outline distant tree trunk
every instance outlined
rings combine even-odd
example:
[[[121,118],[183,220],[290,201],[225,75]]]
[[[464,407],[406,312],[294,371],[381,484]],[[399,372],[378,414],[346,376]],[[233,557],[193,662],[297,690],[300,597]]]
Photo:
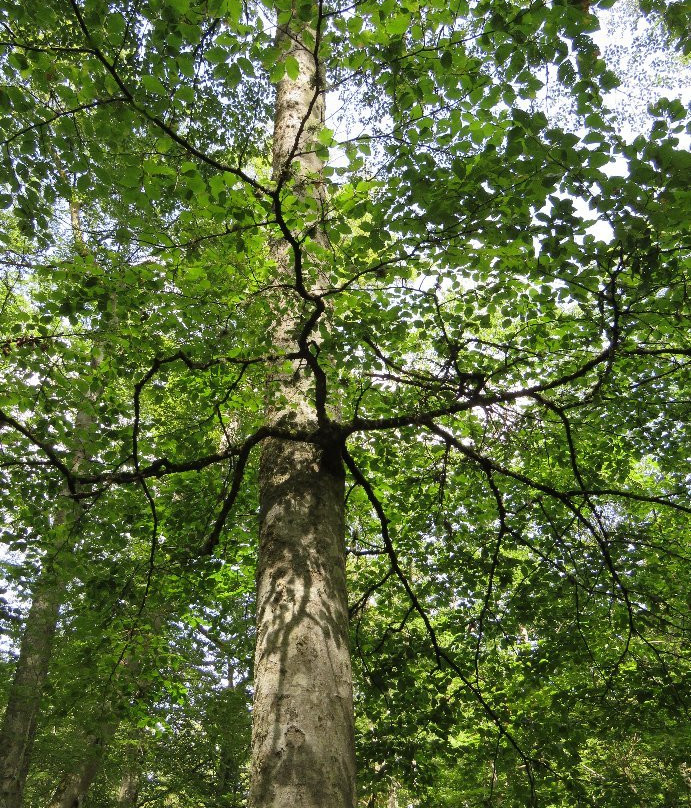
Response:
[[[136,808],[141,784],[141,767],[138,761],[133,761],[125,770],[122,776],[117,798],[117,805],[121,808]]]
[[[215,793],[221,804],[229,804],[235,806],[237,801],[236,797],[240,788],[241,773],[237,747],[229,745],[227,736],[220,736],[217,742],[220,747],[217,768],[217,775]],[[229,690],[233,690],[233,667],[229,659],[227,673]]]
[[[272,439],[264,442],[260,467],[260,538],[257,599],[257,630],[250,797],[251,808],[352,808],[355,804],[355,769],[352,688],[345,575],[344,476],[339,445],[325,439],[322,445]],[[273,169],[276,181],[285,175],[297,137],[300,168],[293,171],[293,192],[322,201],[314,177],[323,166],[308,146],[323,123],[323,99],[317,65],[309,48],[302,43],[303,28],[293,22],[278,28],[277,39],[298,62],[300,70],[295,81],[286,76],[278,84],[275,115]],[[314,381],[302,363],[295,362],[291,372],[277,372],[271,382],[267,412],[268,423],[315,432],[319,426],[312,401]],[[293,301],[283,299],[274,337],[277,347],[295,352],[301,325],[297,312],[312,310],[315,304],[300,297],[298,288]],[[283,282],[298,287],[291,249],[285,240],[272,249]],[[313,293],[318,286],[318,278],[304,279]]]
[[[38,716],[52,651],[58,616],[64,593],[65,585],[59,574],[46,563],[37,582],[20,647],[20,654],[10,688],[8,701],[0,734],[0,807],[5,808],[21,808],[25,784],[30,762]]]
[[[389,793],[387,803],[387,808],[398,808],[398,802],[397,795],[398,789],[396,784],[392,784]]]
[[[149,670],[150,658],[146,656],[145,646],[139,646],[121,661],[110,681],[115,690],[102,706],[98,717],[91,726],[91,730],[86,737],[81,757],[73,768],[64,773],[49,802],[47,808],[79,808],[84,802],[91,786],[98,774],[107,755],[111,741],[116,734],[126,714],[126,706],[132,697],[136,700],[143,698],[150,686],[150,682],[144,674]],[[164,617],[159,613],[149,616],[150,622],[146,629],[154,638],[162,628]]]
[[[119,725],[120,721],[112,716],[107,716],[99,727],[87,738],[87,745],[83,753],[82,759],[74,770],[66,773],[63,777],[48,803],[48,808],[80,808],[83,804],[90,787],[100,770],[110,742]]]
[[[0,731],[0,808],[21,808],[27,775],[29,771],[38,717],[51,659],[59,614],[67,583],[63,572],[60,568],[61,561],[71,550],[81,510],[74,502],[68,502],[59,509],[54,522],[55,537],[43,561],[43,566],[33,592],[32,602],[20,644],[20,652],[8,696],[7,706]],[[76,421],[79,428],[87,428],[93,421],[84,413],[78,413]],[[83,448],[78,448],[71,467],[76,470],[85,457]]]
[[[128,753],[117,794],[117,808],[136,808],[140,792],[144,757],[144,741],[140,730],[136,730],[134,736],[128,740]]]
[[[9,692],[7,706],[0,731],[0,808],[21,808],[26,780],[30,765],[37,722],[51,658],[60,608],[64,597],[67,582],[60,568],[61,560],[71,552],[82,509],[73,501],[69,501],[57,510],[54,523],[56,538],[49,548],[32,596],[32,603],[21,640],[19,657]],[[69,202],[74,249],[82,257],[88,254],[82,231],[79,204],[74,199]],[[88,411],[78,411],[75,418],[76,433],[87,432],[95,421]],[[76,445],[70,470],[76,471],[87,455],[85,445]],[[92,368],[101,363],[98,357],[91,359]]]

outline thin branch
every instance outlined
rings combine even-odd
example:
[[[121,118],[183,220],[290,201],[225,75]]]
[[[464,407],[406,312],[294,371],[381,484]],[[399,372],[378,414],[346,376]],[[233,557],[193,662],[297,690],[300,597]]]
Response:
[[[535,761],[527,756],[494,709],[487,701],[479,688],[471,682],[451,657],[440,645],[434,628],[426,611],[422,606],[400,565],[388,528],[389,521],[384,509],[371,484],[358,467],[350,454],[344,446],[343,453],[344,461],[354,478],[363,489],[379,520],[383,542],[389,556],[391,568],[398,578],[415,610],[422,620],[433,648],[438,668],[444,662],[449,666],[473,695],[503,737],[507,739],[525,765],[531,789],[531,804],[535,804],[535,785],[532,765]]]
[[[255,190],[266,196],[271,196],[271,192],[262,184],[251,177],[239,168],[225,164],[213,157],[201,151],[158,116],[152,113],[144,106],[136,101],[132,92],[120,75],[113,64],[108,60],[102,50],[96,45],[86,24],[77,0],[69,0],[79,26],[85,38],[90,44],[94,54],[112,77],[122,92],[129,104],[148,120],[164,132],[179,145],[199,160],[220,171],[231,173]]]

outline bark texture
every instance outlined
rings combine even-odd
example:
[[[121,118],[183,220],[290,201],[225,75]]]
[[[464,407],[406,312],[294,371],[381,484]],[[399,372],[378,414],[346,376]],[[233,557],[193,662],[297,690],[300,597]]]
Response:
[[[119,725],[119,720],[106,720],[103,724],[89,739],[81,761],[74,771],[67,772],[63,777],[50,800],[47,808],[79,808],[83,804],[90,787],[100,770],[109,744]]]
[[[263,450],[261,480],[261,546],[258,576],[258,631],[255,664],[255,693],[252,760],[252,808],[352,808],[355,804],[352,688],[348,637],[343,540],[344,478],[325,467],[324,452],[309,445],[273,441]]]
[[[45,566],[36,586],[20,647],[20,653],[10,690],[8,702],[0,735],[0,807],[5,808],[20,808],[29,767],[42,695],[50,662],[59,611],[64,592],[64,584],[51,568]]]
[[[344,476],[339,445],[270,440],[263,445],[260,469],[260,541],[257,588],[257,621],[250,802],[251,808],[352,808],[355,804],[355,768],[352,690],[345,574],[344,505]],[[274,178],[279,185],[290,175],[294,194],[322,202],[318,173],[322,167],[320,159],[308,147],[323,122],[323,100],[317,66],[312,52],[302,44],[305,24],[290,23],[279,28],[278,40],[298,62],[301,71],[295,81],[285,76],[277,88],[273,160]],[[314,379],[304,363],[295,363],[292,372],[275,375],[270,386],[267,416],[269,423],[316,431],[320,425],[314,404]],[[300,349],[301,315],[306,319],[316,303],[308,298],[319,290],[319,277],[301,277],[293,250],[287,239],[274,246],[273,256],[283,280],[295,286],[294,305],[284,298],[279,307],[274,339],[278,348],[295,351]],[[292,161],[299,150],[299,167]]]

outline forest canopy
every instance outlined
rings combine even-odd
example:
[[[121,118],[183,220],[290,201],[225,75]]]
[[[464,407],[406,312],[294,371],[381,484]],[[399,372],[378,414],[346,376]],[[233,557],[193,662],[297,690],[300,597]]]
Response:
[[[688,4],[662,1],[360,0],[0,0],[0,628],[0,808],[177,808],[487,808],[494,806],[678,808],[690,799],[689,722],[689,361],[689,225]]]

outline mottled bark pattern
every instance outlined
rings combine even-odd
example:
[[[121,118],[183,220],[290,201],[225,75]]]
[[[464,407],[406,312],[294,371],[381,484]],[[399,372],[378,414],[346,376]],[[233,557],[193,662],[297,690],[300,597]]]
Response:
[[[345,574],[344,507],[344,478],[339,447],[271,440],[263,445],[260,472],[260,542],[257,590],[257,633],[250,803],[253,808],[352,808],[355,804],[355,769],[352,690]],[[298,164],[287,165],[300,131],[299,152],[309,152],[310,141],[323,124],[323,101],[313,54],[301,45],[301,27],[292,23],[279,29],[278,41],[287,44],[301,67],[297,80],[283,78],[277,89],[273,165],[275,180],[291,176],[295,193],[321,200],[320,161],[314,153],[300,154]],[[267,422],[311,430],[317,429],[312,377],[303,364],[295,364],[291,372],[275,375],[270,385],[267,406]],[[296,350],[301,311],[310,305],[296,295],[292,312],[282,300],[274,334],[274,343],[283,350]],[[284,241],[274,246],[273,256],[285,283],[295,284],[293,257]],[[304,278],[306,287],[313,292],[319,288],[319,277]]]
[[[310,143],[324,124],[324,97],[320,87],[319,69],[309,48],[302,45],[301,35],[304,25],[296,22],[277,27],[277,44],[282,45],[284,56],[292,56],[298,61],[299,73],[295,81],[286,76],[279,82],[277,89],[274,124],[272,166],[274,179],[278,180],[284,172],[289,171],[298,181],[298,190],[304,189],[299,180],[311,172],[318,174],[323,169],[323,163],[310,147]],[[289,164],[289,157],[298,153],[298,164]],[[295,147],[299,135],[300,143]]]
[[[322,451],[308,445],[272,441],[263,451],[261,479],[261,547],[258,577],[257,617],[258,631],[256,654],[252,774],[252,807],[257,808],[349,808],[355,804],[351,676],[348,637],[343,540],[344,478],[324,468]]]

